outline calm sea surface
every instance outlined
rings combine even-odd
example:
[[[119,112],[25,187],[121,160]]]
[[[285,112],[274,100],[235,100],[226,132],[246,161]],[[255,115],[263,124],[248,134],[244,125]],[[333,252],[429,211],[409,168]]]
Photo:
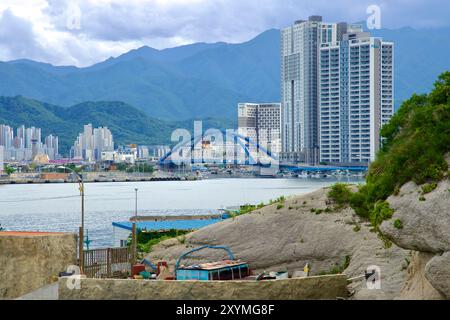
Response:
[[[127,221],[134,213],[135,194],[134,189],[138,187],[138,214],[142,215],[199,214],[214,213],[218,209],[247,203],[256,204],[262,202],[267,202],[282,195],[286,196],[306,193],[334,183],[336,179],[269,179],[259,178],[255,179],[213,179],[209,180],[178,182],[98,183],[86,184],[85,227],[88,231],[92,247],[112,246],[113,236],[112,221]],[[77,232],[80,222],[80,198],[77,184],[25,184],[23,185],[0,185],[0,223],[6,230],[37,231],[56,231]],[[360,182],[361,180],[342,178],[346,182]]]

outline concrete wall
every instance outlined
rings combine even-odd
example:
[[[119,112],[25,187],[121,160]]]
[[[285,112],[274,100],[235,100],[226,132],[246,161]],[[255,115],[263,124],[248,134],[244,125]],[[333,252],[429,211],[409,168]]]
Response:
[[[40,178],[46,180],[67,180],[69,175],[70,174],[64,173],[51,172],[47,173],[41,173]]]
[[[64,300],[114,300],[118,299],[125,300],[252,300],[292,300],[315,299],[335,299],[339,297],[347,297],[346,275],[335,275],[331,276],[325,276],[269,281],[175,281],[96,279],[80,279],[81,283],[80,289],[69,289],[66,282],[73,283],[73,279],[63,278],[59,279],[59,299]]]
[[[30,233],[0,232],[0,299],[12,299],[28,293],[51,283],[57,281],[58,273],[62,271],[66,271],[68,266],[76,264],[77,256],[76,234],[48,233]]]

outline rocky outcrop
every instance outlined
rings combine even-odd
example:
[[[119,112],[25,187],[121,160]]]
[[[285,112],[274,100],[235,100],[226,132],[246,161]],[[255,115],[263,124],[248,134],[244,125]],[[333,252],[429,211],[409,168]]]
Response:
[[[434,257],[434,253],[416,252],[412,252],[411,259],[407,271],[407,275],[405,284],[398,298],[404,300],[440,300],[444,298],[442,294],[436,290],[433,286],[427,279],[425,275],[425,267],[430,260]]]
[[[287,270],[291,273],[297,270],[302,270],[306,263],[310,263],[312,275],[343,271],[349,277],[361,276],[369,266],[374,265],[381,267],[382,290],[367,290],[363,280],[354,283],[348,288],[354,293],[353,297],[359,299],[391,299],[398,295],[404,283],[406,272],[406,258],[409,252],[394,245],[388,248],[371,229],[370,225],[356,216],[353,210],[349,208],[337,211],[333,210],[327,196],[328,190],[322,189],[311,194],[290,198],[280,205],[276,204],[259,209],[251,213],[233,218],[207,227],[190,234],[184,238],[167,240],[154,247],[149,259],[153,261],[165,260],[174,265],[178,257],[188,249],[205,245],[225,245],[231,248],[236,257],[245,261],[257,272]],[[190,264],[207,261],[219,260],[225,257],[223,251],[204,250],[196,253],[183,263]]]
[[[443,295],[446,299],[450,299],[450,251],[445,253],[434,257],[426,264],[425,271],[425,275],[433,287]]]
[[[395,210],[393,218],[389,221],[385,221],[381,226],[380,230],[402,248],[424,252],[439,253],[450,251],[450,191],[450,184],[448,180],[444,180],[438,184],[436,189],[429,193],[422,195],[422,191],[421,187],[412,182],[405,184],[400,190],[399,194],[388,198],[389,206]],[[399,229],[394,226],[394,221],[398,219],[401,221],[403,228]]]
[[[450,184],[448,179],[443,179],[432,192],[423,194],[422,187],[412,182],[405,184],[397,195],[390,196],[388,200],[390,207],[396,210],[391,220],[383,222],[380,228],[383,234],[400,247],[416,251],[413,256],[406,283],[399,298],[412,299],[437,299],[446,298],[450,300]],[[401,221],[396,226],[395,221]]]

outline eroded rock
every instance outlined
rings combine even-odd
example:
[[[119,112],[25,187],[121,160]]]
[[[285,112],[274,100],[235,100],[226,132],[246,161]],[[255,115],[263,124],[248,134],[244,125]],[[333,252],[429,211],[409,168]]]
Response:
[[[448,299],[450,299],[450,252],[446,252],[445,254],[439,255],[434,256],[426,265],[425,270],[425,275],[428,280],[435,289]]]
[[[388,199],[390,206],[395,212],[391,220],[383,222],[380,229],[387,236],[400,247],[407,249],[424,252],[439,253],[450,251],[450,186],[448,178],[438,184],[436,189],[427,194],[423,195],[421,187],[412,182],[407,183],[401,188],[400,193],[396,196],[390,196]],[[394,221],[398,219],[401,221],[403,227],[399,229],[394,226]]]

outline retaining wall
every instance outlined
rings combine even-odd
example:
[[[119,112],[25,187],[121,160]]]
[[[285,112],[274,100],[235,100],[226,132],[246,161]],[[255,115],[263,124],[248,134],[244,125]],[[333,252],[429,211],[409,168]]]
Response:
[[[75,234],[51,233],[13,232],[0,232],[0,299],[13,299],[57,281],[59,272],[66,271],[68,266],[76,264],[77,258],[77,243]]]
[[[267,281],[173,281],[101,279],[80,279],[80,289],[68,289],[73,286],[73,279],[65,278],[59,278],[59,299],[66,300],[114,300],[118,299],[123,300],[292,300],[315,299],[335,299],[339,297],[347,297],[347,280],[345,275],[331,275],[314,277]],[[72,285],[67,286],[67,281],[71,281]]]

